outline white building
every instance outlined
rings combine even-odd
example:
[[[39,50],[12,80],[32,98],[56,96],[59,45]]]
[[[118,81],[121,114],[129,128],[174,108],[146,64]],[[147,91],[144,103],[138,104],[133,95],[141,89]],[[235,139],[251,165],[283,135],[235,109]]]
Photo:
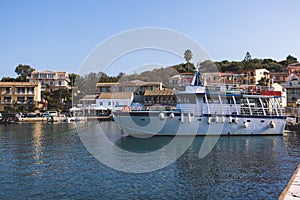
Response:
[[[281,104],[284,108],[285,107],[287,106],[287,95],[286,88],[281,85],[277,83],[274,83],[272,86],[272,87],[274,90],[275,91],[281,91],[281,100],[280,98]]]
[[[131,92],[118,92],[116,93],[101,93],[98,99],[96,99],[96,106],[98,107],[102,106],[109,109],[114,109],[126,105],[130,106],[133,101],[134,97],[133,93]]]
[[[70,80],[69,81],[68,73],[64,71],[60,71],[56,72],[48,70],[38,71],[40,70],[36,70],[32,72],[30,77],[28,77],[29,81],[29,82],[40,83],[41,85],[41,90],[43,91],[47,90],[52,91],[60,89],[69,89],[71,88],[69,84]]]

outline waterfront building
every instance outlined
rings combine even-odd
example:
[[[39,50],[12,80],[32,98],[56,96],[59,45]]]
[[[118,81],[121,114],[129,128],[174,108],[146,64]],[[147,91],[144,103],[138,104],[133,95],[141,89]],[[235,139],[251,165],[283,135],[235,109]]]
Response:
[[[114,82],[101,82],[96,84],[96,94],[106,93],[117,92],[131,92],[135,94],[142,94],[147,90],[161,89],[165,87],[162,82],[146,82],[138,80],[133,80],[135,81]]]
[[[71,89],[70,82],[70,80],[68,76],[68,73],[64,71],[58,71],[56,72],[48,70],[38,71],[40,70],[36,70],[32,72],[30,77],[28,77],[29,81],[29,82],[40,83],[41,85],[41,90],[43,91],[47,90],[48,91],[54,91],[60,89]]]
[[[287,100],[287,89],[281,85],[277,83],[274,83],[270,86],[272,86],[271,89],[271,90],[277,92],[275,91],[280,92],[280,93],[281,99],[280,97],[279,101],[281,104],[281,106],[286,107],[288,105]]]
[[[176,106],[177,102],[177,99],[175,95],[176,90],[173,90],[165,88],[161,90],[156,90],[150,91],[152,90],[146,90],[144,96],[144,106],[152,106],[156,104],[158,104],[170,106]]]
[[[100,106],[110,109],[122,109],[122,107],[126,105],[129,106],[132,104],[134,97],[133,93],[131,92],[104,92],[106,93],[101,93],[97,99],[96,100],[96,106],[98,107],[102,107]]]
[[[291,63],[293,64],[289,64],[287,68],[286,69],[286,70],[288,74],[289,75],[294,74],[299,76],[300,74],[300,63]]]
[[[13,110],[18,111],[25,111],[29,109],[30,108],[38,108],[43,105],[38,103],[42,102],[41,101],[41,87],[40,83],[30,82],[0,82],[0,110],[1,112],[5,111],[9,111]]]
[[[288,77],[288,73],[286,72],[271,72],[270,75],[271,78],[274,83],[281,83],[285,82],[286,78]]]
[[[224,72],[204,73],[202,74],[203,78],[203,80],[202,80],[204,84],[210,84],[215,83],[227,85],[237,86],[242,84],[249,85],[257,85],[259,80],[261,80],[261,78],[265,78],[270,79],[270,72],[266,69],[255,69],[251,70],[245,70],[237,72],[230,72],[232,71]],[[180,90],[191,82],[193,74],[194,73],[181,73],[183,74],[175,75],[169,78],[169,86],[170,88],[174,88]]]
[[[92,105],[96,105],[96,98],[99,96],[95,95],[86,95],[81,99],[79,99],[79,107],[87,107]]]
[[[193,76],[193,73],[185,72],[187,73],[181,73],[173,76],[168,79],[169,80],[168,87],[174,89],[178,90],[182,90],[185,86],[189,85],[192,80]]]
[[[291,74],[287,77],[285,82],[281,83],[282,86],[286,88],[287,94],[287,106],[291,106],[295,107],[297,106],[296,103],[297,101],[300,97],[300,74],[298,73],[294,74]]]
[[[266,69],[255,69],[253,70],[245,70],[237,72],[230,72],[220,73],[221,78],[221,82],[227,84],[242,84],[257,85],[259,80],[263,79],[261,78],[266,78],[270,79],[270,72]]]

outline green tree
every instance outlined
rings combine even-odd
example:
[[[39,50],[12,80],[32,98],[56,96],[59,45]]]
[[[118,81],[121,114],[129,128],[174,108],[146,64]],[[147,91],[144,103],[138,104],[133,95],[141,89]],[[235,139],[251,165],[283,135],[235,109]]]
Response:
[[[19,75],[16,79],[16,81],[24,82],[28,82],[29,80],[27,79],[35,69],[32,68],[28,65],[24,65],[20,64],[16,67],[15,72]]]
[[[187,62],[188,68],[188,73],[189,71],[189,66],[190,60],[191,60],[193,55],[191,51],[192,50],[187,49],[184,53],[184,57]]]
[[[250,54],[251,53],[247,52],[245,57],[244,60],[245,61],[247,62],[251,60],[252,59]]]
[[[288,55],[286,59],[286,65],[292,64],[293,63],[297,63],[298,61],[296,60],[298,59],[290,55]]]
[[[15,82],[15,78],[7,77],[3,77],[1,80],[1,82]]]
[[[78,74],[72,73],[68,75],[68,76],[70,80],[69,84],[70,84],[71,87],[74,87],[77,80],[78,81],[80,77]]]
[[[55,110],[66,110],[70,108],[71,106],[71,91],[67,89],[57,89],[59,90],[51,91],[43,91],[42,94],[42,98],[48,101],[48,109]]]
[[[267,86],[269,83],[270,79],[265,77],[262,77],[258,82],[259,85],[263,86]]]

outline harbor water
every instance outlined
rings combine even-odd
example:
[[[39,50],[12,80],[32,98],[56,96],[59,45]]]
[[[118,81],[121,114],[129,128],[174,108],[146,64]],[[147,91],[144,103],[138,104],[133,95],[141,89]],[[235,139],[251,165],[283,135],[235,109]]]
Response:
[[[0,124],[0,199],[99,199],[277,199],[289,180],[300,161],[300,133],[292,132],[283,136],[252,136],[220,137],[210,153],[205,158],[199,158],[198,153],[205,137],[196,137],[192,144],[182,156],[171,164],[161,169],[145,173],[129,173],[115,170],[103,164],[90,154],[83,144],[76,130],[75,124],[69,123],[48,124],[44,123],[21,123],[19,124]],[[154,137],[145,139],[130,137],[124,137],[114,122],[101,122],[101,126],[107,131],[111,141],[123,149],[134,152],[143,152],[158,149],[167,144],[173,138],[167,137]]]

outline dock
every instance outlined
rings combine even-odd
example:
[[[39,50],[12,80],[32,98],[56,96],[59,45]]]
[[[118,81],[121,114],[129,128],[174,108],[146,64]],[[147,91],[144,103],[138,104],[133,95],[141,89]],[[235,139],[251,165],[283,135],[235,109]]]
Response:
[[[291,178],[284,190],[282,192],[280,196],[279,195],[279,200],[300,200],[300,163],[297,167],[297,168]]]

